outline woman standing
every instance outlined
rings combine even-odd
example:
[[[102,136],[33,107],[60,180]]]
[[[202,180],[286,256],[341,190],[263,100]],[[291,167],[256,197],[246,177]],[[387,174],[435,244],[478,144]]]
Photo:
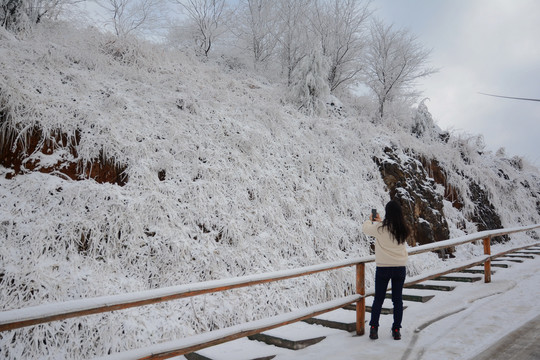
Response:
[[[389,281],[391,281],[392,293],[392,300],[394,308],[393,315],[392,335],[395,340],[401,340],[400,330],[403,314],[403,309],[402,292],[406,274],[406,265],[408,257],[406,246],[406,239],[409,235],[410,231],[405,223],[401,207],[399,203],[393,200],[387,203],[385,207],[385,217],[382,223],[378,213],[374,219],[373,215],[363,224],[362,229],[365,234],[371,236],[375,237],[375,252],[376,264],[375,287],[375,295],[372,307],[370,326],[370,339],[377,339],[378,335],[379,319]]]

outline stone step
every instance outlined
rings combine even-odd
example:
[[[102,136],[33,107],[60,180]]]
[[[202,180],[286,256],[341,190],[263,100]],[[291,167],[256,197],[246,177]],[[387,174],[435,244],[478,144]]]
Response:
[[[316,317],[304,320],[307,324],[315,324],[324,326],[329,328],[348,331],[349,332],[355,331],[356,327],[356,304],[349,304],[340,309],[338,309],[328,313],[322,314]],[[403,294],[403,300],[407,301],[426,302],[435,296],[433,295],[407,294]],[[383,308],[380,313],[384,315],[389,315],[393,314],[393,308]],[[366,298],[366,303],[372,303],[373,296]],[[371,312],[372,308],[371,306],[366,306],[366,312]],[[391,298],[391,294],[386,294],[386,298]],[[405,310],[408,306],[404,305],[403,309]]]
[[[516,254],[524,254],[529,255],[527,254],[536,255],[540,255],[540,251],[534,251],[526,250],[522,250],[524,251],[518,251],[513,253]]]
[[[318,326],[310,325],[305,322],[300,321],[274,329],[266,331],[262,333],[247,337],[251,340],[256,340],[271,345],[292,350],[297,350],[302,349],[320,342],[330,335],[332,335],[339,331],[339,330]]]
[[[381,314],[385,315],[389,315],[393,314],[393,308],[387,308],[383,307],[381,310]],[[356,311],[356,306],[353,304],[351,304],[344,307],[342,308],[348,310]],[[372,307],[366,305],[365,309],[366,311],[371,313]],[[405,310],[407,307],[405,304],[403,308]]]
[[[325,336],[298,340],[291,340],[263,333],[248,336],[249,340],[255,340],[263,342],[269,345],[272,345],[293,350],[297,350],[302,349],[315,344],[325,339]]]
[[[384,308],[384,306],[381,310],[381,314],[386,315],[391,315],[394,313],[393,308]],[[372,312],[372,306],[366,306],[366,312]],[[403,309],[404,311],[407,307],[405,304],[403,307]]]
[[[483,269],[466,269],[459,272],[463,273],[480,274],[484,274],[485,272],[485,270]],[[494,274],[496,272],[492,270],[491,273],[492,274]]]
[[[503,261],[512,262],[521,263],[525,260],[513,258],[502,257],[498,257],[500,258],[493,259],[492,262],[499,262]]]
[[[514,258],[532,259],[536,258],[535,257],[534,255],[524,255],[518,254],[512,253],[514,254],[506,254],[505,257]]]
[[[427,295],[407,294],[403,294],[403,300],[406,301],[419,302],[424,303],[430,300],[435,296],[433,295]],[[386,296],[387,299],[391,299],[392,297],[391,293],[387,293]]]
[[[425,290],[446,291],[451,291],[455,289],[455,286],[447,285],[443,284],[439,284],[432,282],[430,283],[421,283],[413,285],[407,286],[407,288]]]
[[[356,321],[352,322],[348,322],[346,323],[344,322],[325,319],[315,318],[310,318],[308,319],[302,320],[308,324],[319,325],[326,327],[335,329],[342,330],[349,332],[355,331],[356,327]]]
[[[192,352],[194,353],[185,354],[184,357],[188,360],[214,360],[227,359],[230,357],[221,357],[218,355],[217,357],[213,357],[211,358],[200,354],[196,352]],[[246,359],[249,360],[269,360],[273,359],[277,355],[269,355],[271,356],[267,356],[252,358]]]
[[[195,352],[187,354],[184,355],[184,357],[188,360],[214,360],[214,359],[201,355]]]
[[[466,282],[474,282],[482,280],[482,276],[466,276],[466,274],[460,275],[455,274],[457,275],[446,275],[438,277],[434,280],[445,281]]]
[[[346,306],[346,307],[322,314],[315,317],[304,320],[305,323],[320,325],[328,328],[351,332],[356,330],[356,312],[350,310],[349,311],[350,307]],[[351,308],[355,310],[355,307]]]
[[[255,341],[251,341],[246,338],[242,338],[236,340],[199,350],[195,352],[183,355],[188,360],[217,360],[234,359],[257,360],[269,360],[274,358],[281,351],[282,353],[288,351],[284,349],[280,350],[262,343]]]
[[[492,260],[491,267],[493,267],[508,268],[509,266],[508,264],[502,263],[494,263]]]

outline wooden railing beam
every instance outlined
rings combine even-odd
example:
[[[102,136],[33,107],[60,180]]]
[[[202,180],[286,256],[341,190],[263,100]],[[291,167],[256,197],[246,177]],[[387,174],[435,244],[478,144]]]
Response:
[[[160,295],[156,295],[153,290],[129,294],[129,300],[123,295],[107,296],[89,299],[75,300],[56,304],[58,309],[51,313],[49,305],[0,312],[0,332],[43,323],[70,318],[125,309],[204,294],[217,292],[293,278],[347,267],[361,263],[374,262],[374,256],[365,257],[283,271],[274,272],[236,278],[225,281],[211,281],[161,289]],[[435,244],[422,245],[408,250],[409,255],[417,254],[455,246],[478,240],[490,236],[500,236],[539,228],[540,224],[520,228],[491,230],[468,235],[455,239],[442,241]]]
[[[0,332],[64,319],[126,309],[205,294],[218,292],[283,280],[349,267],[357,263],[349,261],[339,262],[319,265],[296,269],[292,271],[281,271],[237,278],[226,281],[211,281],[161,289],[165,295],[156,296],[154,290],[131,293],[129,301],[122,295],[105,296],[89,299],[76,300],[56,304],[59,310],[51,310],[49,304],[22,309],[11,310],[0,312]],[[374,262],[374,256],[362,258],[364,262]]]
[[[363,335],[365,332],[365,264],[361,263],[356,265],[356,293],[361,296],[360,300],[356,304],[356,335]]]
[[[470,263],[462,264],[459,266],[445,269],[445,270],[432,274],[420,277],[415,277],[406,281],[403,287],[409,287],[427,280],[432,280],[437,278],[441,276],[456,272],[475,266],[484,264],[489,257],[484,256]]]
[[[484,282],[486,283],[490,283],[491,281],[491,258],[490,258],[484,262]],[[491,246],[490,248],[491,242],[491,238],[490,236],[483,239],[484,250],[484,254],[487,255],[491,255]]]

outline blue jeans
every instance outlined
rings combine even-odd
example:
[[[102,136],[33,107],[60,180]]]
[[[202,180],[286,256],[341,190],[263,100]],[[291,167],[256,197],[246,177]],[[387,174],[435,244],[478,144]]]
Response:
[[[376,267],[375,284],[375,295],[372,307],[370,325],[378,327],[380,315],[383,303],[384,302],[389,281],[391,280],[393,309],[393,320],[394,318],[393,328],[401,328],[401,324],[403,315],[403,306],[402,293],[406,275],[406,268],[403,266],[399,267]]]

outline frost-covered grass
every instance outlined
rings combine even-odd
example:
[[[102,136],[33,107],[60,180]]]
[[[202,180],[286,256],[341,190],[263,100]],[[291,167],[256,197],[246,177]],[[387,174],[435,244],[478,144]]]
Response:
[[[373,207],[381,209],[389,198],[372,156],[381,156],[386,145],[402,148],[404,157],[413,153],[438,160],[449,172],[449,181],[463,194],[464,212],[444,203],[452,237],[476,230],[466,217],[475,207],[467,198],[468,184],[463,174],[485,187],[505,226],[540,222],[533,195],[540,192],[538,169],[488,153],[479,156],[475,138],[465,139],[452,136],[448,144],[428,135],[418,138],[409,133],[411,113],[401,111],[390,124],[372,125],[369,113],[355,112],[355,106],[345,104],[345,113],[308,117],[288,101],[284,88],[241,69],[231,69],[210,61],[203,63],[190,55],[135,41],[119,43],[93,30],[80,30],[52,23],[18,40],[0,28],[0,104],[7,115],[0,124],[1,141],[12,135],[20,139],[37,124],[47,135],[60,131],[70,137],[80,134],[76,159],[87,163],[101,155],[126,168],[129,181],[125,186],[98,183],[93,180],[71,181],[61,175],[32,172],[6,179],[11,170],[0,166],[0,297],[3,310],[28,306],[292,268],[369,254],[369,241],[361,232],[361,224]],[[85,358],[137,347],[268,316],[353,293],[354,273],[349,269],[292,280],[107,314],[47,324],[0,334],[0,348],[6,358]],[[435,254],[421,254],[410,259],[409,273],[413,275],[440,265]],[[44,162],[70,157],[59,149],[49,158],[38,152],[32,156]],[[369,287],[374,268],[368,265],[367,276]],[[521,235],[513,241],[531,242],[530,237]],[[478,251],[472,245],[462,256]],[[165,178],[161,181],[157,174],[164,171]]]

